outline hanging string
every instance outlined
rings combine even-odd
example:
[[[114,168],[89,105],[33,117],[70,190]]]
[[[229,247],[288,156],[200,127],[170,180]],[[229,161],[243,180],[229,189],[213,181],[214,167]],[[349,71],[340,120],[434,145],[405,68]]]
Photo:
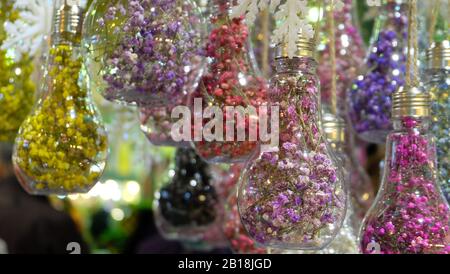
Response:
[[[411,87],[412,86],[417,86],[419,83],[419,78],[418,55],[418,30],[417,7],[417,0],[409,0],[408,30],[408,52],[406,68],[406,77],[405,81],[407,86]]]
[[[439,12],[439,8],[441,3],[441,0],[432,0],[433,4],[431,10],[430,21],[429,30],[428,32],[430,36],[429,42],[430,46],[434,41],[435,32],[437,25],[437,21]]]
[[[322,8],[324,5],[324,1],[326,0],[321,0],[323,1],[318,1],[319,4],[318,9],[318,13],[317,20],[315,24],[314,38],[315,45],[317,45],[319,44],[320,34],[320,30],[321,20]]]
[[[331,72],[331,110],[332,114],[337,115],[337,75],[336,40],[335,22],[334,13],[334,0],[331,1],[328,13],[328,19],[329,23],[328,24],[329,28],[330,44],[329,48],[330,52]]]

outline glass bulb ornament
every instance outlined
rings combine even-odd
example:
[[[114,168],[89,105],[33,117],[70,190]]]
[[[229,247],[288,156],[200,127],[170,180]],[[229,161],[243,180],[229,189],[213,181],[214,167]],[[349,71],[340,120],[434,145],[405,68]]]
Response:
[[[135,183],[145,181],[151,171],[152,161],[156,161],[154,155],[155,152],[141,132],[138,121],[136,120],[137,112],[136,108],[119,105],[106,100],[98,94],[94,98],[102,116],[103,116],[106,129],[108,133],[108,142],[109,148],[108,163],[101,179],[104,183],[110,179],[124,183],[132,189]],[[122,198],[127,202],[138,202],[140,192],[134,189],[129,192],[127,187]]]
[[[445,195],[448,201],[450,201],[450,96],[450,43],[448,39],[441,42],[437,42],[432,45],[428,52],[428,56],[429,62],[425,77],[426,87],[430,92],[432,97],[432,107],[431,118],[432,120],[431,131],[436,138],[437,148],[438,165],[441,184]]]
[[[160,232],[165,238],[170,239],[194,241],[201,240],[203,233],[212,226],[219,216],[216,207],[218,200],[217,192],[212,183],[212,178],[210,167],[197,155],[193,149],[179,148],[176,153],[174,170],[170,171],[170,181],[158,191],[155,194],[155,221]]]
[[[238,204],[242,222],[248,233],[257,243],[270,248],[316,250],[324,248],[335,238],[344,220],[346,209],[346,198],[341,171],[329,147],[319,124],[321,120],[319,81],[316,71],[317,62],[313,59],[315,44],[301,34],[297,42],[298,52],[294,58],[288,59],[286,47],[280,46],[280,51],[276,60],[276,74],[272,79],[268,95],[270,104],[279,107],[279,146],[267,151],[262,151],[251,158],[242,176],[238,199]]]
[[[211,0],[211,13],[210,17],[211,29],[204,51],[205,55],[208,59],[208,68],[200,81],[199,86],[193,96],[191,103],[201,102],[203,108],[210,106],[217,107],[223,112],[223,136],[209,140],[205,138],[195,138],[203,131],[203,127],[214,120],[210,118],[203,118],[201,123],[194,125],[194,142],[197,153],[210,163],[232,163],[245,162],[255,152],[257,143],[249,137],[250,133],[250,120],[256,118],[251,115],[245,115],[245,122],[235,119],[235,115],[227,114],[226,107],[245,108],[254,107],[257,115],[259,106],[266,102],[267,82],[258,74],[248,39],[249,33],[243,17],[231,19],[230,13],[234,0]],[[245,129],[243,140],[238,136],[241,128]],[[194,108],[194,115],[199,115]]]
[[[34,102],[34,98],[35,86],[32,77],[34,67],[33,63],[33,59],[26,55],[17,58],[18,54],[14,48],[0,49],[0,138],[0,142],[13,142],[15,138],[20,126],[30,112]],[[5,21],[13,22],[18,19],[18,15],[14,7],[14,1],[8,0],[0,0],[0,47],[7,38],[5,27]]]
[[[44,82],[40,91],[40,97],[31,113],[23,123],[16,138],[13,159],[16,174],[20,182],[26,191],[32,194],[45,195],[50,194],[65,195],[71,193],[84,193],[89,191],[96,183],[104,171],[107,154],[107,136],[91,97],[86,84],[86,73],[82,66],[82,57],[80,45],[83,13],[82,9],[72,2],[60,0],[55,2],[54,23],[51,46],[47,63]]]
[[[347,154],[346,150],[348,137],[346,124],[344,120],[330,113],[325,113],[322,122],[323,130],[330,144],[332,149],[337,157],[338,161],[344,169],[344,177],[348,188],[350,186],[352,165],[351,161]],[[343,225],[335,239],[324,249],[313,251],[286,251],[281,253],[293,254],[357,254],[359,249],[358,250],[357,237],[355,231],[354,222],[355,216],[354,216],[352,204],[349,193],[347,201],[348,205],[347,212]]]
[[[388,137],[385,169],[382,184],[374,205],[367,214],[363,224],[360,236],[360,247],[362,252],[367,253],[396,254],[427,254],[431,253],[450,254],[450,236],[449,225],[450,209],[438,185],[436,147],[433,135],[430,132],[430,117],[429,94],[421,88],[413,87],[405,87],[394,94],[393,106],[394,130]]]
[[[203,58],[198,55],[206,28],[195,2],[188,0],[135,0],[131,1],[123,0],[104,1],[96,0],[91,5],[87,16],[83,42],[87,55],[86,64],[90,74],[92,88],[102,93],[105,99],[144,106],[163,106],[167,104],[172,104],[195,88],[202,72]]]
[[[346,98],[348,90],[357,75],[359,68],[363,65],[366,52],[363,40],[354,21],[352,13],[353,0],[343,0],[344,6],[342,10],[333,12],[334,19],[336,63],[336,74],[337,78],[336,85],[337,99],[338,97],[337,107],[340,113],[347,113],[346,101],[339,98]],[[318,45],[319,57],[318,61],[319,65],[317,71],[320,79],[321,87],[321,99],[323,104],[332,105],[332,95],[333,85],[332,81],[333,77],[331,51],[331,43],[333,39],[330,39],[329,30],[332,26],[329,18],[323,26],[321,43]]]
[[[433,43],[440,43],[446,40],[450,39],[449,17],[448,17],[450,6],[450,2],[447,0],[435,0],[431,1],[423,1],[423,8],[426,14],[425,21],[425,25],[427,32],[425,38],[427,38],[427,46],[429,47]]]
[[[386,140],[386,137],[392,128],[391,116],[392,98],[392,94],[400,87],[404,84],[406,65],[406,45],[408,26],[408,21],[407,14],[409,5],[406,0],[397,1],[395,0],[386,0],[381,8],[381,13],[376,23],[377,28],[375,32],[366,62],[366,72],[356,77],[348,93],[348,112],[354,129],[360,138],[368,142],[384,144]]]

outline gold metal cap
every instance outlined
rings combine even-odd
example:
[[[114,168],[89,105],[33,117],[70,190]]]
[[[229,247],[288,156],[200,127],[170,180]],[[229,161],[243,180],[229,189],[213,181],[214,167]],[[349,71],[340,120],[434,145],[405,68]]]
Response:
[[[322,120],[322,127],[326,137],[329,143],[334,144],[342,144],[346,142],[346,124],[345,120],[332,114],[326,113],[328,114],[323,115]]]
[[[419,87],[401,87],[397,92],[393,94],[393,118],[401,118],[407,116],[418,118],[430,116],[430,107],[431,101],[430,94]]]
[[[443,40],[445,41],[433,43],[430,48],[429,48],[427,53],[428,61],[428,68],[431,69],[450,69],[450,41],[446,40]]]
[[[295,55],[294,53],[294,57],[309,57],[314,58],[315,54],[315,42],[313,38],[308,38],[300,32],[298,35],[298,38],[296,42],[297,49]],[[274,58],[285,58],[289,57],[288,51],[288,47],[287,43],[283,43],[279,45],[278,45],[276,49],[276,57]]]
[[[80,6],[79,0],[60,0],[55,2],[54,26],[53,33],[59,36],[66,37],[80,38],[81,39],[84,11]]]

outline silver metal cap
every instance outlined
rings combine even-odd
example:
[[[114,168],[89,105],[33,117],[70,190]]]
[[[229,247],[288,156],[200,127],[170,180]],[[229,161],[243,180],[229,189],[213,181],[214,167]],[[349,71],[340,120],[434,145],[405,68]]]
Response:
[[[398,91],[393,94],[393,118],[401,118],[407,116],[416,117],[414,118],[430,117],[431,108],[431,98],[429,92],[427,92],[420,87],[409,87],[401,87]]]
[[[80,0],[59,0],[55,2],[54,20],[53,33],[59,36],[70,36],[77,39],[81,38],[84,15],[84,10],[80,6]]]
[[[429,48],[427,53],[428,63],[428,68],[431,69],[450,69],[450,41],[446,40],[443,40],[445,41],[433,43],[430,48]]]

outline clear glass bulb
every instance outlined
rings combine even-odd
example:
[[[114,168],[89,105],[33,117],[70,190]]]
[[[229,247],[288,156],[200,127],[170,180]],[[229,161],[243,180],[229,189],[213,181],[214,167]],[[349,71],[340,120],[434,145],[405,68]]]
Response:
[[[431,63],[425,74],[426,81],[425,86],[430,91],[432,98],[432,120],[431,131],[436,138],[438,163],[441,186],[448,201],[450,201],[450,95],[450,43],[447,39],[442,42],[434,44],[430,52],[430,60]],[[432,63],[438,62],[437,67]],[[434,54],[437,50],[438,54]]]
[[[223,141],[214,140],[208,142],[205,137],[200,141],[194,142],[197,153],[209,162],[216,163],[232,163],[245,162],[256,150],[257,142],[249,139],[249,121],[251,117],[246,117],[245,125],[238,125],[238,119],[234,117],[227,117],[225,107],[243,107],[254,106],[258,112],[258,107],[266,102],[266,82],[257,71],[248,40],[249,33],[243,17],[231,19],[230,13],[234,0],[213,0],[209,2],[211,11],[210,19],[211,29],[204,51],[209,60],[207,70],[201,79],[198,88],[194,94],[193,100],[200,98],[204,109],[208,106],[217,106],[223,111]],[[194,128],[194,132],[202,132],[204,125],[213,120],[206,118],[199,124],[202,128]],[[245,128],[245,140],[238,140],[238,130],[241,126]],[[226,127],[227,123],[235,121],[234,127]],[[232,142],[226,136],[232,136]]]
[[[363,253],[406,254],[450,253],[450,234],[449,225],[450,209],[439,188],[437,178],[437,168],[436,147],[433,136],[429,133],[430,121],[429,117],[415,118],[411,116],[405,116],[394,119],[394,131],[388,136],[386,162],[385,170],[382,184],[374,205],[367,214],[362,227],[360,237],[360,248]]]
[[[201,240],[203,233],[211,227],[219,217],[217,210],[218,196],[215,188],[212,183],[212,178],[210,167],[197,155],[193,149],[189,149],[179,148],[176,153],[175,160],[175,168],[170,172],[171,180],[155,193],[155,203],[154,207],[156,224],[161,234],[168,239],[195,241]]]
[[[82,64],[82,56],[80,46],[80,33],[81,25],[73,24],[70,29],[54,29],[44,82],[39,93],[40,97],[31,113],[23,123],[16,138],[13,159],[16,174],[20,182],[28,193],[41,195],[54,194],[63,195],[74,193],[86,193],[94,186],[104,171],[107,155],[107,135],[95,106],[92,102],[90,91],[86,84],[87,76]],[[55,23],[68,19],[70,13],[72,19],[78,18],[77,22],[81,24],[82,11],[76,6],[69,5],[58,0],[55,4]]]
[[[330,244],[340,230],[346,211],[346,198],[342,173],[327,143],[320,126],[321,116],[319,82],[316,72],[317,63],[312,57],[296,57],[292,59],[281,57],[276,60],[277,66],[268,94],[270,103],[275,106],[279,106],[279,132],[280,142],[277,150],[259,153],[250,159],[242,176],[238,199],[238,204],[242,222],[248,233],[257,243],[270,248],[315,250],[321,249]]]
[[[184,96],[195,88],[202,72],[203,60],[199,52],[206,28],[195,2],[188,0],[170,0],[166,1],[154,0],[147,1],[139,0],[135,1],[121,0],[104,1],[96,0],[91,5],[86,20],[83,43],[87,53],[86,63],[91,77],[92,88],[103,94],[105,99],[144,106],[163,106],[174,103],[180,96]]]
[[[17,59],[17,52],[12,48],[7,50],[0,50],[0,132],[0,142],[13,142],[15,138],[20,126],[30,112],[34,102],[35,86],[32,77],[34,66],[33,59],[25,55]],[[5,39],[5,22],[14,20],[17,15],[13,6],[15,1],[3,0],[0,3],[0,46]]]
[[[384,2],[376,23],[376,29],[366,62],[365,72],[356,77],[348,93],[348,109],[353,128],[361,139],[370,142],[384,144],[386,140],[386,137],[392,128],[391,115],[392,102],[391,97],[394,92],[404,84],[404,79],[406,67],[406,46],[408,26],[408,21],[407,14],[409,4],[404,0],[399,1],[389,0]]]
[[[234,165],[220,164],[215,165],[209,165],[212,173],[212,183],[216,191],[218,199],[217,207],[217,213],[219,217],[212,226],[203,233],[202,237],[202,241],[206,243],[213,248],[229,248],[229,242],[222,228],[228,213],[226,211],[225,204],[231,193],[235,190],[239,177],[242,166],[238,164]]]

